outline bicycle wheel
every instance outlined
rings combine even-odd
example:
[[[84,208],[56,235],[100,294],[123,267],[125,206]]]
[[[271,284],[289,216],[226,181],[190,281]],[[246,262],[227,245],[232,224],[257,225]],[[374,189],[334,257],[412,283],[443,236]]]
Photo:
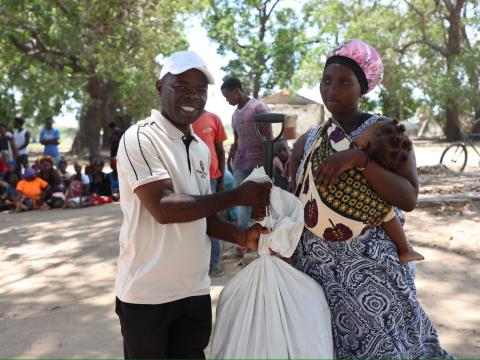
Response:
[[[444,165],[449,169],[456,172],[460,172],[464,170],[467,162],[467,151],[466,147],[463,143],[459,142],[460,143],[454,143],[447,147],[443,152],[441,156],[440,163]]]

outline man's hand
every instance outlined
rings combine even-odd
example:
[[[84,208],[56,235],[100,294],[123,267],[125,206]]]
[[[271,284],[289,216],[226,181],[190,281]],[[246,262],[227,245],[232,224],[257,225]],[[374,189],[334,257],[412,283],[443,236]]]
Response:
[[[270,193],[272,185],[271,183],[258,183],[249,181],[244,183],[234,190],[236,192],[241,205],[246,206],[251,206],[253,209],[254,218],[258,221],[262,220],[266,215],[266,209],[270,202]]]
[[[249,181],[242,184],[234,190],[236,196],[238,200],[240,206],[245,206],[262,207],[264,208],[270,204],[270,193],[272,186],[271,182],[259,183]]]
[[[261,226],[261,225],[257,223],[253,225],[248,229],[244,231],[244,236],[241,242],[239,245],[253,250],[257,250],[258,246],[259,238],[261,234],[268,234],[268,231],[269,232],[267,228]]]

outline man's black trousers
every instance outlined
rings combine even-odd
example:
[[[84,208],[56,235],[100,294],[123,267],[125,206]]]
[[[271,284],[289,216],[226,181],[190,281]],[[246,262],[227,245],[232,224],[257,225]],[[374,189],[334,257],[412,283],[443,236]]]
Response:
[[[210,295],[205,295],[186,298],[171,302],[157,305],[136,304],[126,303],[116,298],[116,312],[119,317],[124,347],[124,355],[126,359],[145,358],[151,359],[164,358],[188,358],[205,359],[204,350],[208,344],[211,332],[212,323],[211,302]]]

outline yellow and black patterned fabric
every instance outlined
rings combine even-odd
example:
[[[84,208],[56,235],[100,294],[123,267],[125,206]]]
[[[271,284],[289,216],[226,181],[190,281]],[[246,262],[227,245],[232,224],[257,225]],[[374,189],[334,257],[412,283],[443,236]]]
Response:
[[[314,178],[323,162],[334,153],[349,149],[352,145],[351,141],[342,128],[330,119],[319,131],[309,150],[300,178],[297,194],[304,205],[305,226],[316,235],[327,240],[340,241],[354,238],[370,227],[378,225],[387,219],[393,218],[394,214],[392,207],[373,191],[362,172],[354,168],[349,169],[342,174],[337,184],[319,192],[315,185]]]

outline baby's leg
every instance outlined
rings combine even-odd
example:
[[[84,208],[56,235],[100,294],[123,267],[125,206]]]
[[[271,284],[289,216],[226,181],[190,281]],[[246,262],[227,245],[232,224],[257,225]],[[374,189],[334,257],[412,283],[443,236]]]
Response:
[[[395,216],[392,220],[382,223],[383,228],[393,241],[397,247],[400,261],[403,262],[408,262],[424,260],[424,257],[419,253],[412,249],[414,248],[409,247],[407,239],[402,226],[398,218]]]

